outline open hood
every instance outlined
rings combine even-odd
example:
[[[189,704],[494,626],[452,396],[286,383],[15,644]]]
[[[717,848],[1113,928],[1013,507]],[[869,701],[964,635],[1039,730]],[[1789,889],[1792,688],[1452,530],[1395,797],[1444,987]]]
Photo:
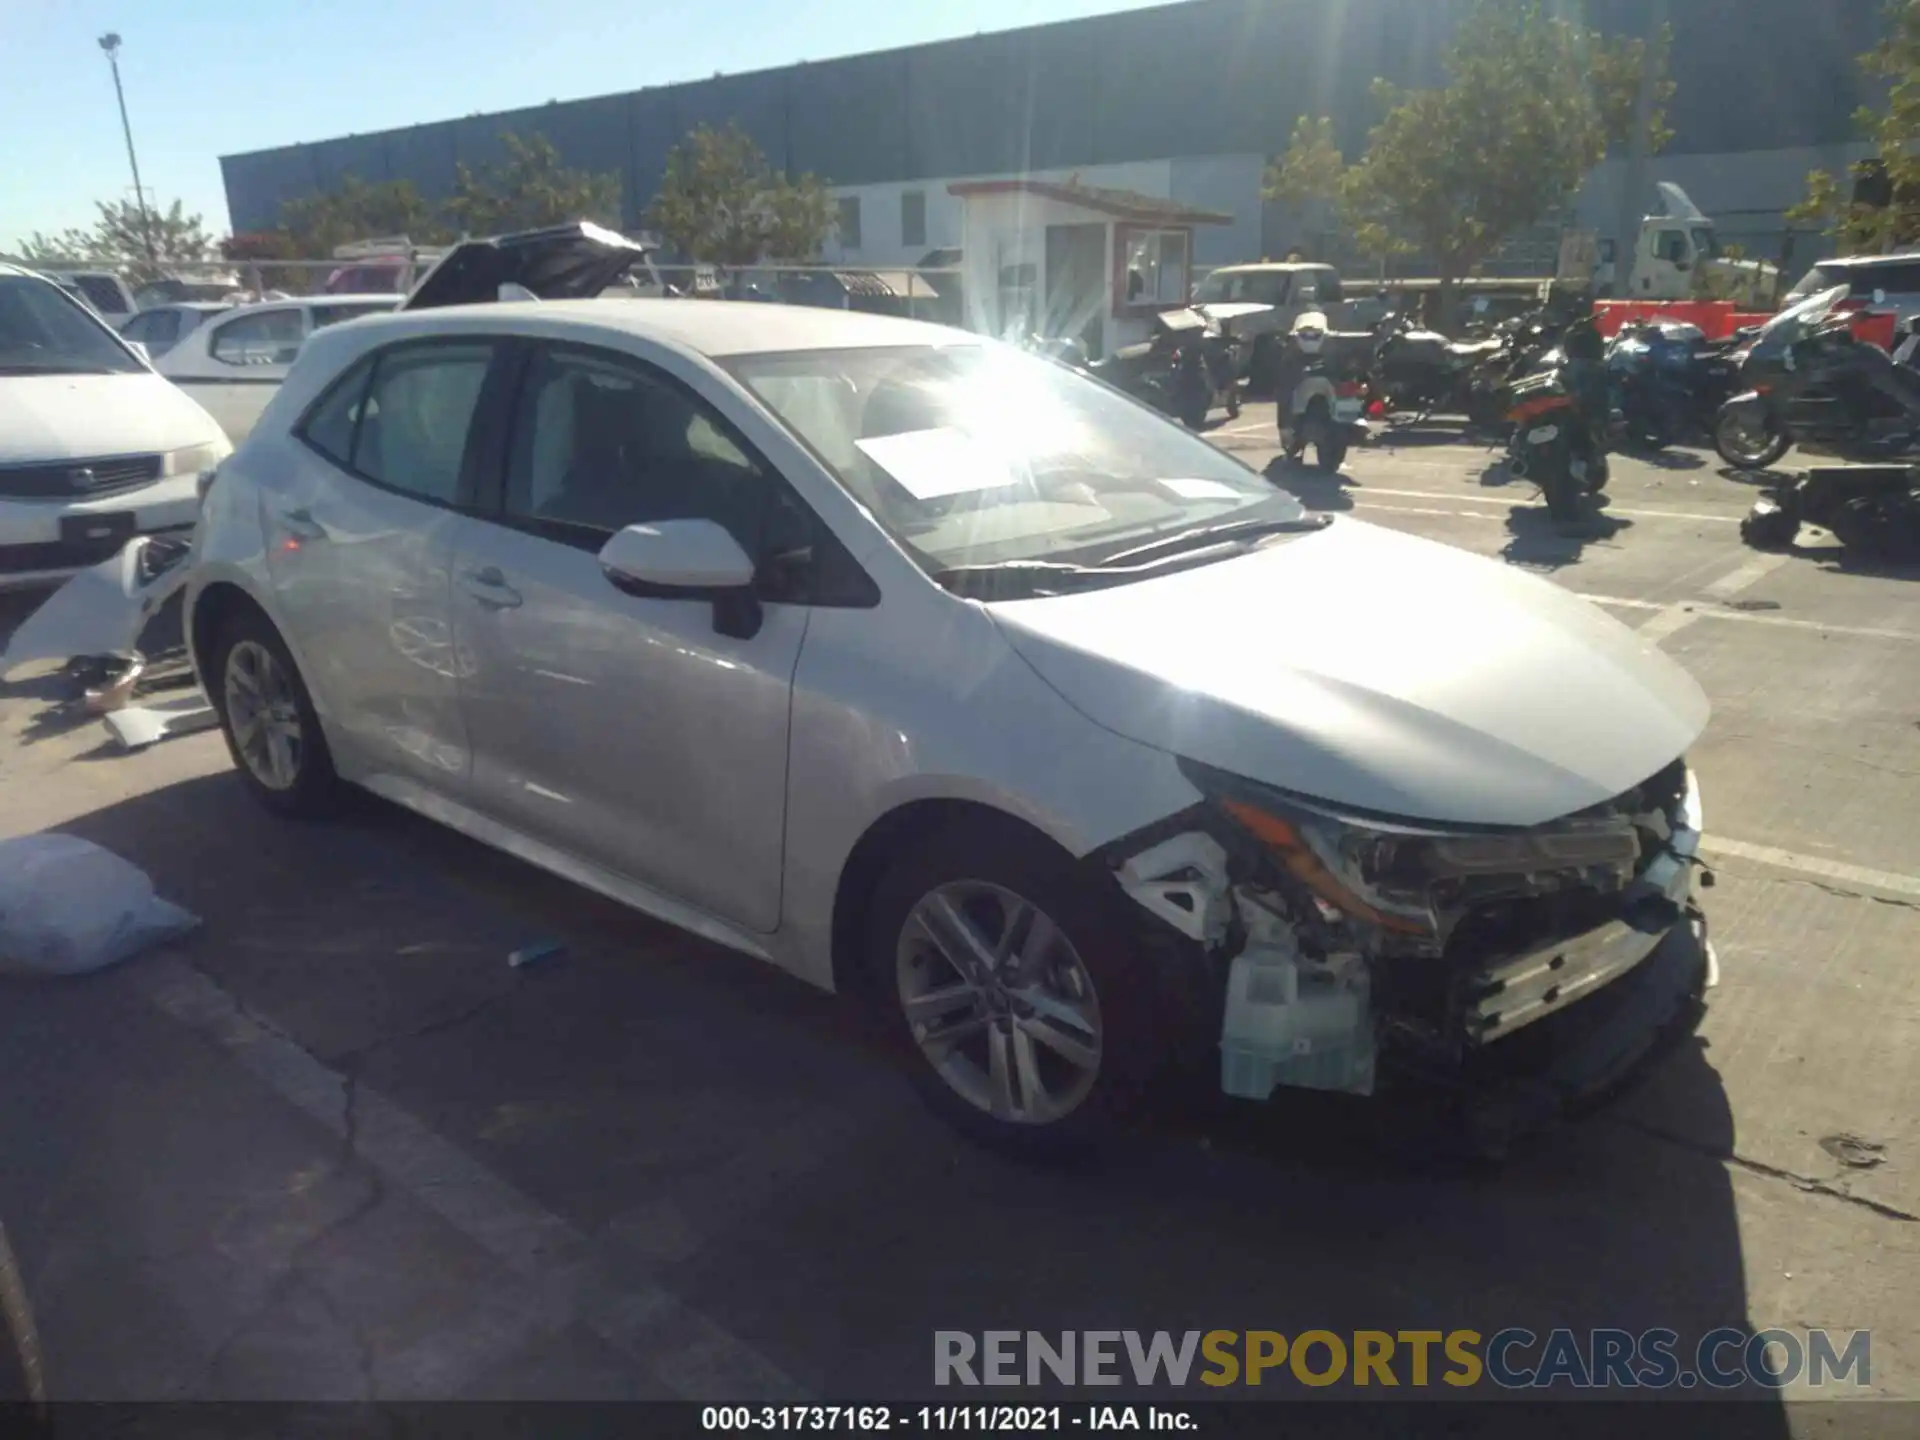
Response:
[[[502,285],[513,285],[542,300],[585,299],[597,296],[649,253],[650,248],[603,227],[583,222],[461,243],[447,252],[399,308],[406,310],[497,301]]]
[[[1071,704],[1106,729],[1210,766],[1342,807],[1416,820],[1529,827],[1605,802],[1646,781],[1687,750],[1707,722],[1709,705],[1698,684],[1669,657],[1594,606],[1547,581],[1447,546],[1342,518],[1322,531],[1275,543],[1250,554],[1141,582],[1050,598],[993,604],[988,608],[1016,651]]]

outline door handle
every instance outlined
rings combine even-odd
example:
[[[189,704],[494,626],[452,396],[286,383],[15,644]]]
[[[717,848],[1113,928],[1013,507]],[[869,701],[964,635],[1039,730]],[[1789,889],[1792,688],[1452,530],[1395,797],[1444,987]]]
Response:
[[[479,603],[490,608],[513,608],[522,604],[522,594],[507,583],[498,567],[486,566],[461,571],[459,578],[463,589]]]
[[[300,507],[295,509],[277,512],[276,521],[292,537],[303,540],[318,540],[328,538],[328,533],[325,527],[313,518],[310,508]]]

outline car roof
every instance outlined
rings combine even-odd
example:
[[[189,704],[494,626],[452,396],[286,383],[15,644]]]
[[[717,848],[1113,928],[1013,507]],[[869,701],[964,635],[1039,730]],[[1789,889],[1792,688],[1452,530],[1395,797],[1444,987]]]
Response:
[[[524,301],[449,306],[361,319],[354,326],[415,335],[494,327],[506,322],[532,321],[585,335],[617,332],[663,340],[710,358],[814,350],[977,344],[980,337],[942,325],[869,313],[764,302],[689,299],[614,298],[544,302]]]
[[[1835,257],[1817,262],[1816,269],[1844,269],[1867,268],[1883,265],[1911,264],[1920,261],[1920,249],[1888,254],[1862,255]]]
[[[396,307],[405,297],[396,294],[375,292],[346,294],[291,297],[287,299],[250,302],[233,305],[217,302],[173,302],[180,305],[201,304],[217,309],[253,312],[306,307],[310,305],[365,304],[382,304]]]

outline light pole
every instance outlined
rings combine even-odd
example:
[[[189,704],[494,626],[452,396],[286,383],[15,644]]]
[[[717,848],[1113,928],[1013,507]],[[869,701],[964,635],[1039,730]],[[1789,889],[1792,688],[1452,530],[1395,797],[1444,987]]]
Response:
[[[122,38],[117,33],[109,32],[99,38],[98,44],[109,60],[114,82],[133,179],[140,219],[142,236],[149,266],[158,269],[150,217],[138,169],[134,145],[117,60]]]
[[[1632,131],[1620,190],[1615,243],[1614,293],[1617,298],[1631,298],[1630,286],[1644,203],[1649,155],[1649,141],[1655,89],[1665,57],[1662,43],[1667,22],[1667,0],[1651,0],[1648,9],[1641,73],[1635,99]]]

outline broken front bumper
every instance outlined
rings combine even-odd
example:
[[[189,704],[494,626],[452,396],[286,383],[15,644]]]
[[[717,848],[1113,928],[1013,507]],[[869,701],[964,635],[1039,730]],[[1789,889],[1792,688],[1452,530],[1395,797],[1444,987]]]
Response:
[[[1700,805],[1697,785],[1690,774],[1677,821],[1666,844],[1629,887],[1619,915],[1586,932],[1530,948],[1525,952],[1479,968],[1469,984],[1465,1022],[1470,1040],[1479,1045],[1497,1040],[1581,999],[1643,963],[1684,918],[1692,900],[1692,876],[1700,841]]]
[[[1450,853],[1455,863],[1480,865],[1506,900],[1464,900],[1439,937],[1423,938],[1395,919],[1412,911],[1371,912],[1326,869],[1287,842],[1294,831],[1257,836],[1204,805],[1105,855],[1121,888],[1138,905],[1157,952],[1186,956],[1185,971],[1211,999],[1193,1015],[1199,1042],[1219,1052],[1222,1090],[1258,1100],[1285,1086],[1369,1094],[1388,1076],[1481,1099],[1525,1092],[1557,1108],[1615,1080],[1713,979],[1704,921],[1692,901],[1701,823],[1698,791],[1679,761],[1614,803],[1542,830],[1479,841]],[[1515,892],[1497,868],[1515,854],[1541,873]],[[1605,855],[1609,880],[1568,885]],[[1641,838],[1619,855],[1623,823]]]

